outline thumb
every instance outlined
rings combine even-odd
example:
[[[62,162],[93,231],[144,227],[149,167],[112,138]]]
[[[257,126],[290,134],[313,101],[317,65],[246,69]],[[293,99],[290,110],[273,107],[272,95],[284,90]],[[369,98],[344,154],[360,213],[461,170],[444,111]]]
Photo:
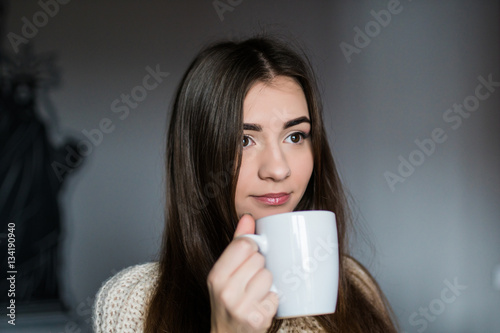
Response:
[[[251,214],[247,213],[245,213],[240,219],[237,226],[234,234],[234,238],[246,234],[254,234],[255,232],[255,221]]]

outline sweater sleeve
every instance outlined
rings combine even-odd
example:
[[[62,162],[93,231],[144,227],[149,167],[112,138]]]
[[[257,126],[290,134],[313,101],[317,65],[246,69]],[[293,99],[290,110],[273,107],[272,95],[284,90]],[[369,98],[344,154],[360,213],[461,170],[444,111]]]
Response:
[[[93,311],[93,328],[95,333],[122,333],[143,332],[146,317],[147,305],[156,285],[158,274],[158,263],[147,263],[141,265],[133,266],[125,269],[115,275],[106,281],[99,290],[96,296]]]

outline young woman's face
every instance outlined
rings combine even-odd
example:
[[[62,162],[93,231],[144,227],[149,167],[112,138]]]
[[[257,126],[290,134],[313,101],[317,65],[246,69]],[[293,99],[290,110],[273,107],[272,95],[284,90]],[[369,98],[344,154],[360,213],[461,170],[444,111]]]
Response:
[[[279,76],[270,83],[258,82],[251,87],[244,101],[244,131],[242,161],[236,189],[235,202],[237,214],[251,213],[255,219],[279,213],[290,212],[297,206],[305,191],[313,170],[313,158],[310,134],[311,129],[308,109],[303,90],[293,78]]]

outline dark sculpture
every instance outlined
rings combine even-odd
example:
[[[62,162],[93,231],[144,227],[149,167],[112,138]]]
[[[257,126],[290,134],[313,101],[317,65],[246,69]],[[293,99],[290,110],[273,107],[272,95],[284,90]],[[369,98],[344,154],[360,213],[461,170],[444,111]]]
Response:
[[[67,156],[68,149],[77,150],[75,142],[67,142],[57,147],[50,141],[45,124],[46,120],[42,121],[39,114],[40,99],[47,98],[47,89],[57,84],[58,77],[52,56],[35,56],[31,41],[17,56],[8,57],[4,52],[0,52],[0,220],[0,304],[8,304],[14,299],[17,307],[32,308],[38,304],[45,306],[52,304],[63,308],[60,298],[60,257],[61,223],[58,196],[66,176],[82,162],[79,155],[63,173],[56,172],[53,164],[68,165]],[[15,289],[14,296],[8,292],[12,287],[12,280],[6,279],[13,274],[15,275]]]

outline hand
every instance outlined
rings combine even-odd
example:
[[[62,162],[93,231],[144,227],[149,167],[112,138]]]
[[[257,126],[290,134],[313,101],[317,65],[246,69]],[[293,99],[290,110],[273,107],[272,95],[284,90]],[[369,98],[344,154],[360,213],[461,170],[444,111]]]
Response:
[[[224,251],[213,267],[208,276],[207,282],[210,295],[211,309],[211,333],[265,332],[270,326],[277,309],[279,300],[277,294],[269,291],[272,283],[272,275],[265,267],[265,259],[258,251],[257,243],[247,238],[236,238],[244,234],[253,234],[255,230],[255,220],[249,215],[244,215],[238,223],[233,240]]]

